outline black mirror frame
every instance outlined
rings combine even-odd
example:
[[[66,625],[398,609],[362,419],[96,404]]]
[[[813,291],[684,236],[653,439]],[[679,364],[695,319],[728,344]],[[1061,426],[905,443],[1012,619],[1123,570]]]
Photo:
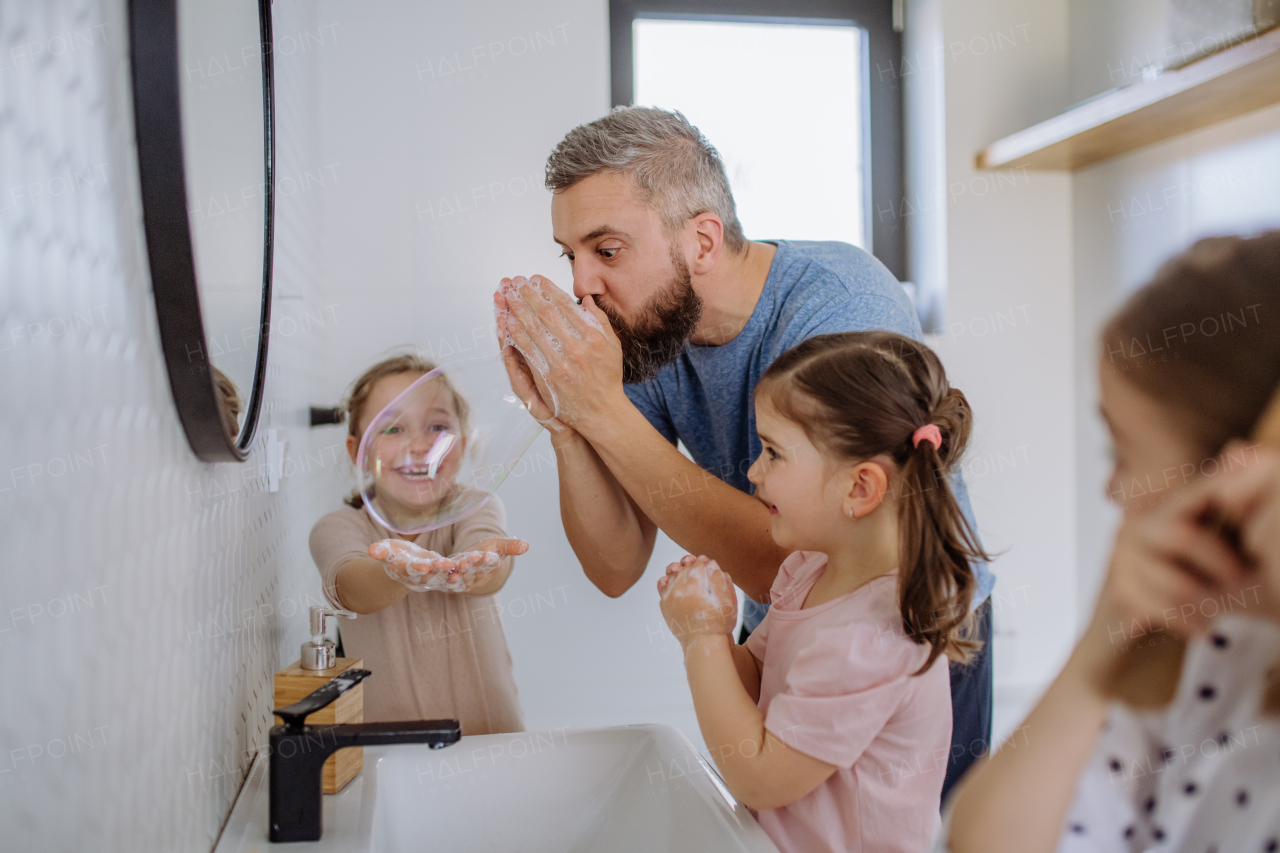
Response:
[[[271,0],[258,0],[262,65],[264,125],[264,239],[263,276],[258,343],[254,375],[239,435],[230,435],[225,426],[222,400],[216,391],[198,293],[185,181],[180,102],[180,65],[176,0],[129,0],[130,50],[134,116],[145,235],[156,314],[174,402],[190,446],[197,457],[208,462],[245,461],[257,429],[266,374],[272,292],[275,151]]]

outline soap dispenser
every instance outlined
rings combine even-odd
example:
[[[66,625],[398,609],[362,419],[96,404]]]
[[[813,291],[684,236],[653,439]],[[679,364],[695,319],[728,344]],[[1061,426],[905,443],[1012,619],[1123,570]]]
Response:
[[[344,671],[363,668],[362,658],[337,658],[335,644],[326,637],[329,617],[356,618],[356,613],[313,605],[310,609],[311,640],[302,644],[300,659],[274,675],[274,708],[283,708],[304,698]],[[337,793],[363,769],[363,751],[359,746],[337,750],[325,763],[323,774],[323,791],[328,794]],[[324,709],[306,718],[309,725],[363,722],[363,684],[357,684]],[[284,724],[277,716],[276,725]]]

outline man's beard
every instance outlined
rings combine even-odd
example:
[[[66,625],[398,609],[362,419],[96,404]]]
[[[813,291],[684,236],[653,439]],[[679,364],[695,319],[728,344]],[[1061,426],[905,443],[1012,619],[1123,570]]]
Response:
[[[673,249],[672,256],[674,278],[668,286],[654,295],[635,322],[628,323],[612,309],[598,303],[620,340],[623,356],[623,382],[627,384],[641,383],[653,379],[661,369],[679,357],[701,318],[704,300],[692,288],[692,279],[688,265]]]

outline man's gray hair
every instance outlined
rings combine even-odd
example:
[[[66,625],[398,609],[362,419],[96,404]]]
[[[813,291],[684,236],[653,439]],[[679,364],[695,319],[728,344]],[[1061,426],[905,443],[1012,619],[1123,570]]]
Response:
[[[677,232],[688,220],[703,213],[714,213],[723,222],[724,242],[734,253],[741,252],[746,244],[723,163],[716,149],[680,112],[648,107],[623,106],[614,108],[608,115],[572,129],[551,153],[546,163],[545,186],[553,192],[564,190],[597,173],[615,173],[629,176],[634,181],[642,202],[656,211],[669,235]]]

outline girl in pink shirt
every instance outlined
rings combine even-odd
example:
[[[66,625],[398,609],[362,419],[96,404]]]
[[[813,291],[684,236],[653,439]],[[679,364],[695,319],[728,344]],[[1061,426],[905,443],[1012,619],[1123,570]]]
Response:
[[[951,493],[948,476],[963,451],[971,429],[971,412],[963,394],[949,385],[937,356],[923,344],[888,331],[819,335],[780,355],[755,388],[755,409],[762,451],[748,473],[757,497],[770,508],[774,541],[793,552],[782,565],[770,593],[771,610],[744,647],[732,643],[737,601],[729,576],[708,558],[688,556],[669,567],[658,585],[664,618],[681,643],[701,732],[732,794],[757,813],[758,821],[783,853],[924,851],[939,823],[939,799],[950,745],[951,713],[947,658],[966,660],[977,644],[966,637],[975,580],[969,561],[986,558]]]

